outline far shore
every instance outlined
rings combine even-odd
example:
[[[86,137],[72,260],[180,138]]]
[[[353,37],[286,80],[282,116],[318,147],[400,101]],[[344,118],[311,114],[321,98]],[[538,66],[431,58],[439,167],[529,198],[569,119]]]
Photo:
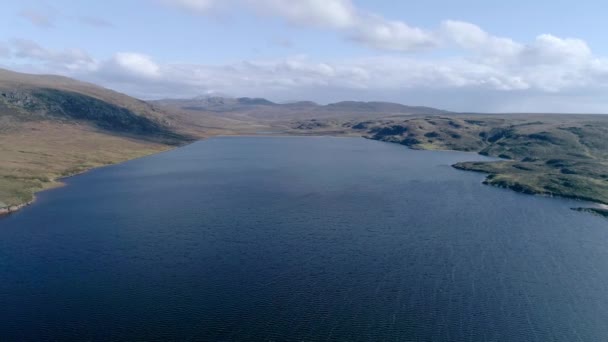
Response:
[[[64,180],[94,170],[114,165],[170,151],[201,141],[211,138],[224,137],[353,137],[368,138],[362,135],[350,134],[321,134],[296,134],[288,132],[280,132],[273,134],[268,134],[268,131],[261,134],[222,134],[208,137],[204,139],[200,139],[177,147],[125,160],[115,163],[94,167],[54,179],[50,181],[50,186],[35,192],[31,200],[23,203],[0,207],[0,217],[7,216],[23,209],[35,202],[37,193],[49,190],[66,185],[62,180]],[[608,204],[599,202],[589,199],[560,194],[551,194],[524,192],[512,187],[503,187],[517,192],[548,197],[556,196],[566,199],[578,200],[589,204],[586,206],[572,208],[573,210],[592,213],[608,217]],[[479,154],[478,152],[453,150],[447,149],[435,149],[415,148],[415,150],[428,151],[470,153]],[[455,163],[454,168],[465,171],[479,172],[475,170],[463,168]],[[484,184],[495,186],[500,188],[501,186],[495,184],[484,182]]]

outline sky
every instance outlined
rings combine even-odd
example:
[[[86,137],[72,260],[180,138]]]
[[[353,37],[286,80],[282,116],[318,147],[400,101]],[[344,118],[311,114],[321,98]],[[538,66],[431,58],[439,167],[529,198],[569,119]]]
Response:
[[[205,94],[235,96],[264,97],[277,102],[307,100],[325,103],[347,100],[390,101],[459,111],[482,112],[539,112],[608,113],[608,43],[604,33],[608,31],[608,4],[605,0],[547,1],[428,0],[424,1],[364,0],[119,0],[92,1],[72,0],[24,0],[4,2],[0,16],[0,67],[31,73],[59,74],[99,84],[143,99],[186,98]]]

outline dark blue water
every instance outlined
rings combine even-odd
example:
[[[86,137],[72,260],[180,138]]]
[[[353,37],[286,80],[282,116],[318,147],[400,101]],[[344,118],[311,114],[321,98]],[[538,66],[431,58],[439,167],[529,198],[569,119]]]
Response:
[[[482,175],[455,170],[449,164],[483,157],[465,153],[412,151],[398,145],[350,138],[215,138],[170,152],[94,171],[69,180],[66,187],[42,193],[34,205],[0,222],[0,341],[86,340],[311,341],[608,341],[608,220],[569,210],[574,202],[523,195],[482,185]]]

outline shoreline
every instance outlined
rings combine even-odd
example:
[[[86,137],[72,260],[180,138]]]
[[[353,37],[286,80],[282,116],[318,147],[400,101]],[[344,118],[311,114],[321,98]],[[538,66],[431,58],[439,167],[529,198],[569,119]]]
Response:
[[[209,139],[225,137],[229,138],[240,137],[309,137],[335,137],[339,138],[346,137],[359,137],[364,138],[359,135],[347,136],[349,135],[333,135],[329,134],[325,135],[307,135],[291,134],[287,132],[282,132],[279,134],[252,134],[248,132],[244,134],[220,134],[206,137],[195,140],[188,143],[154,153],[148,154],[134,158],[128,159],[115,163],[97,166],[71,174],[63,176],[50,180],[49,186],[33,192],[31,200],[23,203],[13,204],[8,206],[0,207],[0,220],[20,211],[36,202],[36,194],[65,186],[66,184],[61,181],[92,171],[103,168],[121,164],[127,162],[171,151],[202,141]]]
[[[17,212],[18,212],[31,205],[36,201],[36,194],[62,187],[67,185],[62,181],[74,177],[96,170],[143,158],[167,152],[207,139],[208,138],[202,138],[183,145],[176,146],[171,148],[125,160],[120,161],[120,162],[97,166],[53,179],[48,182],[48,187],[44,187],[41,189],[33,192],[32,199],[26,202],[2,207],[0,207],[0,219],[7,217]]]
[[[524,194],[541,196],[550,198],[557,197],[567,199],[592,203],[597,205],[599,210],[608,210],[608,205],[600,201],[590,198],[582,196],[547,192],[541,192],[528,189],[517,184],[511,185],[500,183],[492,183],[490,176],[499,174],[500,173],[495,173],[466,168],[459,163],[457,163],[450,166],[458,170],[483,174],[487,176],[482,183],[491,186],[502,189],[507,189],[516,192]],[[487,162],[492,164],[492,161]]]
[[[359,138],[376,141],[402,145],[402,144],[374,139],[363,135],[333,134],[311,134],[309,135],[291,134],[287,132],[282,132],[279,134],[224,134],[202,138],[188,143],[161,151],[110,164],[98,166],[54,179],[49,182],[50,186],[34,192],[31,200],[27,202],[3,207],[0,207],[0,219],[6,217],[23,209],[33,204],[36,200],[36,194],[60,187],[65,186],[64,180],[73,177],[95,170],[163,153],[168,152],[208,139],[222,137],[316,137]],[[529,190],[517,185],[510,186],[499,184],[489,182],[489,177],[495,173],[481,171],[464,167],[459,163],[451,165],[452,168],[463,171],[479,173],[487,175],[482,184],[501,189],[507,189],[518,193],[552,198],[556,197],[559,198],[587,202],[590,206],[574,207],[571,210],[590,213],[608,218],[608,203],[604,203],[596,200],[580,196],[566,194],[538,192]],[[435,149],[415,148],[404,146],[412,150],[426,151],[469,153],[477,155],[483,155],[478,152],[472,151],[464,151],[445,149]],[[485,156],[491,158],[497,158],[495,157]],[[489,164],[494,161],[488,161]]]
[[[510,190],[522,194],[538,196],[550,198],[559,198],[583,202],[587,202],[589,205],[593,205],[595,206],[570,208],[573,210],[584,211],[587,209],[599,212],[606,213],[604,216],[608,216],[608,204],[596,199],[591,198],[574,194],[548,192],[536,191],[525,187],[519,184],[508,184],[503,182],[497,183],[491,181],[492,177],[490,176],[500,175],[500,173],[496,173],[473,169],[468,168],[460,163],[450,165],[455,169],[463,171],[478,173],[486,175],[486,177],[483,181],[482,184],[497,188]],[[492,161],[487,162],[492,164]]]
[[[36,199],[35,195],[34,198],[28,202],[16,205],[8,206],[0,208],[0,217],[4,217],[14,213],[21,210],[26,207],[34,203]]]
[[[487,176],[482,182],[482,184],[494,187],[500,189],[504,189],[523,194],[551,198],[558,198],[583,202],[585,202],[589,206],[574,207],[570,208],[571,210],[590,213],[608,218],[608,204],[594,199],[581,196],[557,193],[541,192],[529,190],[516,184],[511,186],[497,183],[490,182],[490,176],[497,175],[497,173],[487,172],[464,167],[460,164],[465,162],[459,162],[450,166],[453,168],[462,171],[479,173]],[[411,150],[424,151],[458,152],[461,153],[470,153],[496,159],[495,161],[486,161],[489,163],[498,162],[504,160],[498,157],[486,156],[478,152],[472,151],[464,151],[445,149],[437,149],[415,148],[395,142],[385,141],[378,139],[374,139],[363,135],[362,138],[377,141],[401,145]]]

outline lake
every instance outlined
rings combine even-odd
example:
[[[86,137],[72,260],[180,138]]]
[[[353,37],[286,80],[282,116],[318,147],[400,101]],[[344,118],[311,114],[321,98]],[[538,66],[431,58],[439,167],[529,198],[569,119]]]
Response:
[[[33,205],[0,221],[0,341],[87,340],[278,341],[608,341],[608,220],[568,209],[581,203],[526,195],[482,185],[483,175],[450,168],[457,161],[486,160],[476,154],[409,150],[403,146],[355,138],[309,137],[221,137],[199,142],[180,149],[100,169],[67,180],[67,186],[41,193]]]

